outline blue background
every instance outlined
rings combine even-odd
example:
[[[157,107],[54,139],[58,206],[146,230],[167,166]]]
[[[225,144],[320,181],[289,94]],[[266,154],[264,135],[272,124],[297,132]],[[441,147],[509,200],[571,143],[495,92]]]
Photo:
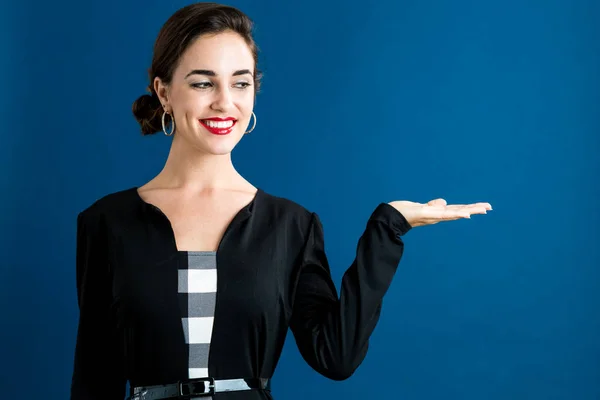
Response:
[[[325,228],[326,246],[337,286],[354,256],[356,242],[377,203],[400,199],[423,202],[443,196],[449,203],[490,202],[495,210],[486,215],[414,229],[405,236],[405,254],[389,291],[366,360],[351,379],[341,382],[327,381],[304,364],[290,334],[274,380],[275,399],[388,398],[411,400],[444,399],[600,399],[600,213],[598,208],[600,157],[600,2],[578,0],[480,2],[468,1],[284,1],[231,1],[254,19],[265,79],[256,107],[258,126],[233,152],[234,164],[249,181],[269,192],[295,200],[320,215]],[[2,399],[68,398],[77,321],[74,262],[76,213],[104,194],[143,184],[161,171],[171,141],[164,134],[143,138],[131,113],[131,103],[144,92],[154,39],[163,22],[187,1],[143,1],[49,2],[4,2],[0,16],[3,89],[0,99],[4,125],[0,155],[2,269],[0,279]]]

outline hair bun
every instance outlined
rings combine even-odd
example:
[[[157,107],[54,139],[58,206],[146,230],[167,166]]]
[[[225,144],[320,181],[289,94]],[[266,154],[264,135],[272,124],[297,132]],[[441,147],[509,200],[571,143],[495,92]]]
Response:
[[[160,112],[162,108],[158,97],[147,94],[146,93],[133,102],[132,109],[133,115],[141,126],[141,130],[143,135],[153,134],[162,130],[162,124]]]

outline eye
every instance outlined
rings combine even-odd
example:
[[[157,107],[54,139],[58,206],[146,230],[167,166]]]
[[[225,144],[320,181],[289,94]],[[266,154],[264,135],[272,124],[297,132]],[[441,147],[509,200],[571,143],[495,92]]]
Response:
[[[240,82],[235,85],[236,87],[241,89],[245,89],[250,86],[253,86],[250,83],[246,82]]]
[[[202,89],[206,89],[212,86],[213,85],[209,82],[199,82],[201,83],[196,83],[191,85],[192,87]]]

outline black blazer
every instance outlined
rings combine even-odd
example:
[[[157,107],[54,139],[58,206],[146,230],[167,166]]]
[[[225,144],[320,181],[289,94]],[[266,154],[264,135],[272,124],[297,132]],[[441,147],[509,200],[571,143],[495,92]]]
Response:
[[[209,362],[209,375],[218,379],[256,377],[271,378],[281,353],[288,327],[292,331],[301,355],[313,369],[329,379],[342,380],[350,377],[365,357],[370,336],[379,318],[383,297],[391,282],[403,254],[403,242],[400,237],[412,228],[401,213],[387,203],[379,204],[370,217],[358,242],[355,260],[343,276],[340,298],[332,280],[324,246],[323,229],[318,215],[291,201],[259,190],[254,199],[236,215],[227,229],[217,251],[217,296]],[[173,231],[168,219],[159,209],[143,200],[135,187],[104,196],[79,213],[77,220],[76,279],[80,315],[77,334],[71,389],[71,400],[123,400],[127,379],[132,387],[173,383],[187,377],[187,349],[181,322],[182,311],[177,300],[177,269],[184,252],[177,250]],[[272,399],[268,390],[216,394],[215,399]]]

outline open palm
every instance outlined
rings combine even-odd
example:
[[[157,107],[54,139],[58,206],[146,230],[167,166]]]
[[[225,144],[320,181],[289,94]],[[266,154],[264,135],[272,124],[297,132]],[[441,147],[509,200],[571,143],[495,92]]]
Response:
[[[462,218],[469,218],[473,214],[487,214],[487,211],[492,210],[491,204],[482,202],[470,204],[464,204],[448,205],[444,199],[434,199],[425,204],[408,201],[393,201],[388,203],[399,211],[409,223],[413,227],[435,224],[439,222],[454,220]]]

